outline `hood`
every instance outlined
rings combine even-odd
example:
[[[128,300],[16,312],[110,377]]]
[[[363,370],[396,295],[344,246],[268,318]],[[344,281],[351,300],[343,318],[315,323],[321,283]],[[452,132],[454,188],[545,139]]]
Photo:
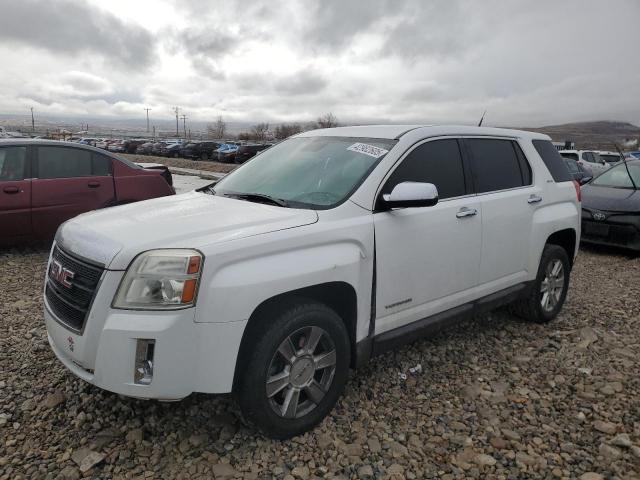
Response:
[[[588,184],[582,187],[581,191],[582,197],[582,207],[591,210],[598,210],[614,212],[640,212],[640,191],[631,189],[617,188],[598,186]]]
[[[146,250],[158,248],[200,248],[206,245],[214,244],[315,223],[318,218],[316,211],[285,208],[206,194],[194,191],[180,195],[169,196],[101,210],[80,215],[62,225],[55,238],[62,248],[76,255],[104,265],[111,270],[123,270],[138,253]]]

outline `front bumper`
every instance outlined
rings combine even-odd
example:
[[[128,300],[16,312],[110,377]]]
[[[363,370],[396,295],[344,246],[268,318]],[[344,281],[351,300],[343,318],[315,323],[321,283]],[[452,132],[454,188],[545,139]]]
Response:
[[[597,221],[589,214],[583,213],[582,220],[581,237],[581,241],[587,243],[619,247],[633,250],[640,251],[640,232],[634,222],[627,223],[616,217],[610,217],[603,221]]]
[[[113,290],[118,282],[107,277],[112,275],[120,277],[121,272],[107,272],[98,292],[82,333],[78,334],[65,327],[55,316],[45,302],[44,316],[51,348],[60,361],[75,375],[100,388],[127,396],[146,399],[177,400],[196,392],[209,393],[227,393],[231,391],[237,355],[246,321],[218,323],[195,323],[195,308],[167,312],[118,310],[110,308],[110,303],[113,293],[104,290]],[[153,361],[153,378],[149,385],[135,384],[136,348],[139,339],[155,341]]]

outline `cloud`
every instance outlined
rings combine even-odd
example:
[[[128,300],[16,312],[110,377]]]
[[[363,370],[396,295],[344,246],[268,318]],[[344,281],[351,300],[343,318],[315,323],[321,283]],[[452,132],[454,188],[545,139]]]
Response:
[[[208,0],[84,0],[35,1],[0,0],[0,56],[4,62],[0,74],[0,113],[25,112],[32,105],[42,112],[94,115],[144,115],[144,107],[152,108],[154,117],[172,119],[171,107],[178,106],[191,119],[209,121],[222,113],[227,121],[307,121],[331,110],[344,123],[364,123],[375,121],[441,123],[445,122],[476,123],[483,110],[488,109],[486,125],[536,125],[605,118],[640,122],[640,113],[634,100],[640,93],[640,64],[634,61],[640,41],[640,1],[563,0],[509,0],[307,0],[230,0],[213,4]]]
[[[97,54],[127,67],[147,67],[152,63],[153,51],[153,39],[147,30],[138,26],[125,23],[113,14],[74,0],[59,0],[55,1],[37,0],[0,0],[0,41],[35,47],[48,51],[55,55],[93,54]]]

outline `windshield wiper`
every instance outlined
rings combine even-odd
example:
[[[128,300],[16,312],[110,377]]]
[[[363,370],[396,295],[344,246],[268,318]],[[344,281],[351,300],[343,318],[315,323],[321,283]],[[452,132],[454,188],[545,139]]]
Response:
[[[269,203],[283,207],[289,207],[289,204],[285,200],[274,197],[268,195],[256,193],[225,193],[222,195],[234,198],[255,202],[265,202]]]

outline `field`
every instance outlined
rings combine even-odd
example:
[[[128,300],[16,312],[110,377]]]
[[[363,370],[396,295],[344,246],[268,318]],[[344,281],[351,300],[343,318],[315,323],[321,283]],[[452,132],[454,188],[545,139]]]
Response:
[[[74,377],[55,358],[48,345],[42,317],[42,288],[47,252],[45,247],[38,249],[1,251],[0,261],[0,479],[75,478],[318,478],[579,478],[588,471],[603,475],[582,478],[636,478],[640,471],[640,260],[612,251],[582,250],[575,265],[567,304],[558,319],[550,325],[531,325],[500,310],[378,358],[351,377],[345,393],[333,412],[316,430],[287,442],[269,441],[242,423],[232,399],[195,394],[175,404],[133,400],[102,391]]]

